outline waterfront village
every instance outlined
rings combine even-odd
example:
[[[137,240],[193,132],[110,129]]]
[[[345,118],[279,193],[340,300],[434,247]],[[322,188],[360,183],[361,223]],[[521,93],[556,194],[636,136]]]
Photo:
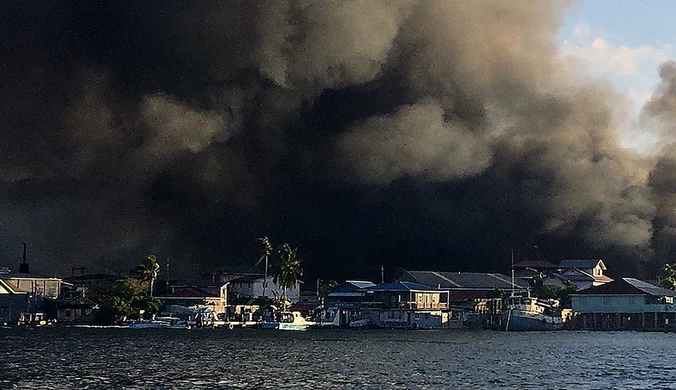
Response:
[[[26,257],[25,243],[23,259],[16,270],[9,266],[0,267],[0,326],[112,326],[136,328],[266,328],[298,330],[329,327],[362,328],[444,329],[469,328],[515,330],[671,330],[676,321],[675,291],[676,269],[667,265],[661,281],[645,281],[632,278],[611,278],[602,259],[565,259],[555,262],[537,260],[512,262],[512,267],[505,274],[427,270],[403,270],[391,280],[360,280],[301,282],[302,265],[293,248],[285,244],[275,252],[265,238],[258,269],[264,264],[262,272],[219,271],[204,275],[201,281],[163,280],[157,259],[150,254],[127,276],[99,273],[89,274],[81,267],[65,277],[45,276],[32,272]]]

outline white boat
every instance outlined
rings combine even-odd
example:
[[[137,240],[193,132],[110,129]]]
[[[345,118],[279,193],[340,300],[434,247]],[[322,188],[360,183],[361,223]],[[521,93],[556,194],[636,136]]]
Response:
[[[524,296],[518,296],[514,294],[505,300],[505,304],[501,318],[504,330],[511,331],[542,330],[559,330],[563,328],[563,323],[562,318],[558,309],[558,301],[554,300],[542,300],[531,296],[529,292]]]
[[[162,321],[136,321],[128,324],[129,329],[130,328],[137,329],[159,329],[163,328],[166,323]]]
[[[530,296],[530,290],[526,290],[525,295],[518,295],[515,290],[514,257],[514,252],[512,249],[511,256],[511,275],[512,293],[503,303],[503,311],[501,317],[502,328],[506,331],[553,330],[559,330],[563,328],[563,323],[559,307],[559,302],[555,300],[543,300]]]
[[[341,310],[339,309],[335,311],[333,310],[325,310],[317,323],[316,321],[314,327],[318,327],[325,328],[325,327],[332,328],[336,328],[341,326],[340,322],[341,320]]]
[[[360,328],[368,326],[370,324],[370,320],[366,319],[363,319],[359,320],[355,320],[349,323],[349,327],[354,328]]]
[[[191,327],[187,322],[178,318],[168,317],[159,317],[155,319],[157,320],[139,321],[133,322],[128,324],[128,328],[141,329],[190,329]]]
[[[310,327],[316,324],[315,322],[308,321],[302,316],[300,312],[295,311],[293,312],[283,312],[279,314],[280,318],[279,321],[263,322],[260,324],[261,328],[266,329],[291,330],[296,331],[301,330],[305,330]]]

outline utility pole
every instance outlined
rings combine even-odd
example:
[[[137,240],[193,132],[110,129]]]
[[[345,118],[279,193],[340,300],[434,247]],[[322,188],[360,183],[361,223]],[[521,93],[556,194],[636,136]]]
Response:
[[[167,257],[166,264],[166,293],[170,293],[172,291],[168,291],[170,290],[170,257]]]

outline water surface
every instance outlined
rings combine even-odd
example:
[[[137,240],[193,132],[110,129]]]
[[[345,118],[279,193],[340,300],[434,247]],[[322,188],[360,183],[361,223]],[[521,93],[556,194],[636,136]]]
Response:
[[[450,389],[454,388],[583,389],[631,388],[642,389],[676,389],[676,334],[621,332],[553,332],[511,333],[484,331],[316,330],[302,332],[285,332],[258,330],[178,330],[61,328],[57,329],[0,329],[0,388],[33,389],[172,389],[213,388],[238,389],[333,389]]]

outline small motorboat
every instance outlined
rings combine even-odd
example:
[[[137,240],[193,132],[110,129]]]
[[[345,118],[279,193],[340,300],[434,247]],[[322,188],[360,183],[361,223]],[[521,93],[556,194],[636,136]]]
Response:
[[[260,328],[264,329],[293,330],[305,330],[310,327],[316,324],[315,322],[308,321],[302,316],[300,312],[295,311],[293,312],[285,312],[279,313],[279,321],[265,321],[260,324]]]

